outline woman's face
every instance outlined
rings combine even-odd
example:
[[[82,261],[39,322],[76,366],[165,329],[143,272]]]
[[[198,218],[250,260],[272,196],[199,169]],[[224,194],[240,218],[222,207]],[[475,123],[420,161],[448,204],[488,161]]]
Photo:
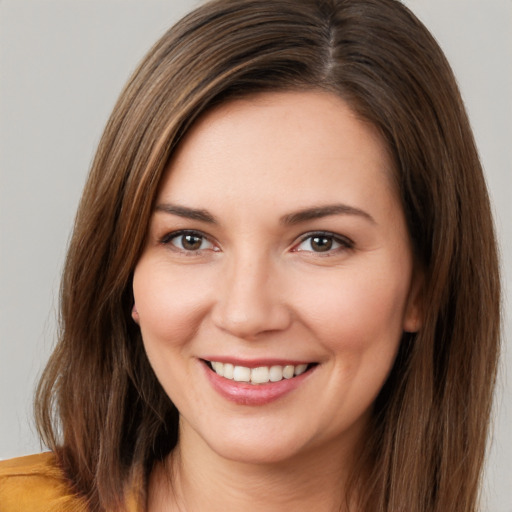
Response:
[[[384,144],[372,126],[358,119],[348,106],[336,96],[321,92],[268,93],[222,105],[205,115],[186,136],[171,163],[160,187],[144,251],[135,269],[133,287],[135,302],[133,317],[140,326],[148,358],[162,386],[180,411],[180,433],[224,458],[254,462],[278,462],[316,450],[327,450],[331,453],[352,449],[364,433],[371,407],[391,368],[404,330],[413,332],[419,327],[418,286],[405,219],[392,180],[392,165]]]

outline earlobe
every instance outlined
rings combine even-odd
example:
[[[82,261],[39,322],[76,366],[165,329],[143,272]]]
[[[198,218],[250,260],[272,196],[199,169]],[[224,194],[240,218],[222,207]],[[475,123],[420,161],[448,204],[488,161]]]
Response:
[[[131,313],[132,318],[135,322],[135,323],[139,324],[139,314],[135,304],[134,304],[132,308],[132,312]]]
[[[423,290],[424,289],[423,285],[424,283],[423,274],[416,271],[411,284],[411,287],[407,302],[403,324],[403,331],[410,333],[417,333],[421,328],[423,324],[424,309]]]
[[[404,332],[413,334],[418,332],[422,326],[422,318],[418,311],[414,311],[407,314],[404,320],[403,330]]]

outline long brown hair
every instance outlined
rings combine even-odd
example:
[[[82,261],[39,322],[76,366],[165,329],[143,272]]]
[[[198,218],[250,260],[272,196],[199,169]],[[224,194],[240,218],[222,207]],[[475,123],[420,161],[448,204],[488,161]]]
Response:
[[[125,487],[134,474],[146,478],[155,462],[164,459],[177,443],[178,413],[156,379],[145,354],[138,327],[132,322],[132,273],[140,256],[161,177],[179,141],[198,117],[219,102],[263,91],[314,89],[332,91],[348,103],[359,116],[377,126],[394,159],[396,180],[418,264],[424,275],[424,322],[420,333],[404,335],[394,367],[375,404],[371,433],[362,459],[372,472],[354,472],[353,485],[361,490],[360,511],[476,512],[479,484],[486,443],[499,346],[500,290],[495,238],[486,187],[470,127],[453,74],[440,48],[424,26],[398,0],[215,0],[189,14],[158,41],[140,65],[122,93],[102,137],[78,211],[62,282],[60,339],[38,386],[35,412],[43,441],[58,454],[60,463],[78,491],[88,499],[91,511],[122,509]]]

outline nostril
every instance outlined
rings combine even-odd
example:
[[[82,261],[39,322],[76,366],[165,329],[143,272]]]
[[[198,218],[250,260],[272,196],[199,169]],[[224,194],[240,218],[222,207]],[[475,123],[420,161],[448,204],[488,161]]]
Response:
[[[242,339],[259,339],[262,334],[280,331],[284,330],[289,327],[291,320],[291,314],[283,304],[264,304],[256,305],[252,308],[246,308],[241,303],[235,304],[219,304],[213,313],[213,320],[216,326],[222,330]]]

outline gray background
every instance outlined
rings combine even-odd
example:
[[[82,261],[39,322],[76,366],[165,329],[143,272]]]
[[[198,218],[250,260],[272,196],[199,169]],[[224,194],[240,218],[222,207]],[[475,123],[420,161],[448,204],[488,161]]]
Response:
[[[149,47],[175,20],[199,2],[191,0],[0,0],[0,459],[40,451],[31,416],[31,402],[34,385],[54,342],[59,277],[76,207],[94,151],[109,113],[126,79]],[[443,47],[456,73],[473,125],[493,201],[501,247],[505,290],[509,292],[504,309],[505,343],[495,415],[495,432],[485,479],[485,510],[492,512],[512,512],[512,416],[511,351],[512,313],[510,305],[512,282],[512,0],[405,0],[406,4],[425,22]]]

